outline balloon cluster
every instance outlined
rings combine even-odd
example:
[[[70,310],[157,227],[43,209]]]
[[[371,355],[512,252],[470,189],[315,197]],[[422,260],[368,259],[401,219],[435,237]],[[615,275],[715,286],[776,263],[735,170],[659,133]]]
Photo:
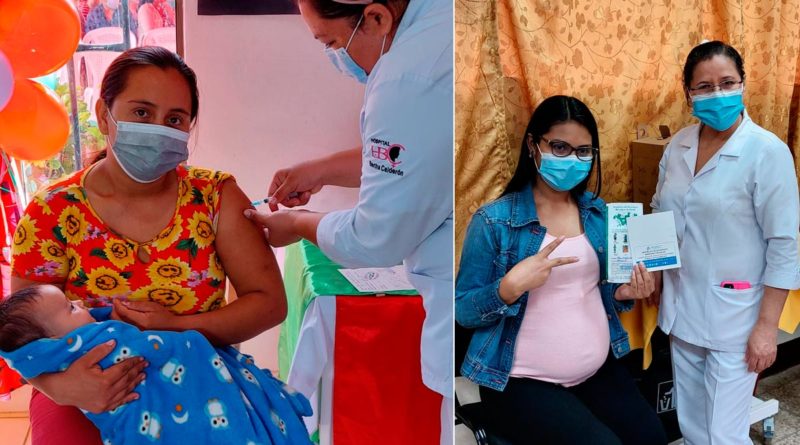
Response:
[[[65,109],[53,96],[52,90],[30,79],[52,73],[66,63],[72,56],[77,47],[80,37],[80,21],[77,12],[68,0],[0,0],[0,148],[8,154],[20,160],[41,160],[51,157],[62,149],[69,136],[69,118]]]

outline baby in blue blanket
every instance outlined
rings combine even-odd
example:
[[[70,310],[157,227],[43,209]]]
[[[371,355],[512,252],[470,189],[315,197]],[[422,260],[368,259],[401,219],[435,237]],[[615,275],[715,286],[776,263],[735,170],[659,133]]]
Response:
[[[53,286],[40,285],[18,291],[0,303],[0,355],[25,378],[33,378],[41,374],[61,371],[92,348],[112,339],[116,341],[116,349],[99,363],[104,369],[128,357],[142,356],[149,362],[145,379],[137,388],[139,399],[102,414],[84,413],[98,427],[105,445],[134,444],[223,444],[227,445],[311,444],[301,417],[311,415],[309,403],[302,395],[293,391],[266,371],[259,370],[251,357],[238,353],[233,347],[215,348],[198,331],[141,331],[129,324],[109,319],[112,308],[86,310],[81,303],[68,300],[62,291]]]

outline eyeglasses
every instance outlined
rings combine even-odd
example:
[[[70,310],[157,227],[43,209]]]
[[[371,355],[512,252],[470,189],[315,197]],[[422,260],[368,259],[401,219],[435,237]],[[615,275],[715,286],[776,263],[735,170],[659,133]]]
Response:
[[[717,85],[713,84],[704,82],[693,88],[689,88],[689,91],[696,92],[705,93],[709,93],[717,90],[718,89],[724,91],[731,91],[737,89],[744,81],[726,80]]]
[[[590,162],[593,159],[594,155],[599,149],[588,145],[583,145],[578,147],[574,147],[568,143],[560,140],[549,140],[543,136],[540,138],[550,146],[552,154],[557,157],[565,157],[569,156],[574,152],[579,160]]]

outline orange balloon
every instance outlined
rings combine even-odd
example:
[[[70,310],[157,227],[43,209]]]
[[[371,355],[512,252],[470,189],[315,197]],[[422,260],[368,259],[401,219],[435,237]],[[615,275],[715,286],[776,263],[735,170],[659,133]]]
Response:
[[[14,91],[8,104],[0,113],[0,146],[6,153],[15,158],[28,161],[48,159],[60,151],[64,146],[68,139],[70,131],[69,119],[65,108],[55,99],[46,93],[45,87],[29,79],[17,79]]]
[[[76,49],[80,38],[80,20],[77,12],[68,0],[0,0],[0,48],[11,62],[15,77],[20,78],[30,78],[42,76],[55,71],[69,61]]]

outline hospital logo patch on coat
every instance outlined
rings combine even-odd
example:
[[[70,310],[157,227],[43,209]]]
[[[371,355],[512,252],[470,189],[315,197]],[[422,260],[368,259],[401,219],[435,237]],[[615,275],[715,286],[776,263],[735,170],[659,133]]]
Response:
[[[369,166],[383,172],[393,174],[400,176],[404,176],[404,171],[397,167],[402,163],[406,148],[400,144],[392,143],[388,141],[375,138],[371,138],[369,149],[370,157]]]

